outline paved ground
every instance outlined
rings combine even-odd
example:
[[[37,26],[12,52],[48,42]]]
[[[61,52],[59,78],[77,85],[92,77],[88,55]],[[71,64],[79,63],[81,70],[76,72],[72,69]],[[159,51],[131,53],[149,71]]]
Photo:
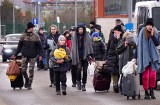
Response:
[[[71,87],[71,83],[70,72],[67,73],[68,80],[67,83],[68,87],[67,88],[68,95],[66,96],[61,95],[59,96],[55,95],[55,88],[53,87],[49,87],[49,72],[47,71],[36,71],[35,69],[35,76],[33,84],[33,90],[28,90],[23,88],[22,90],[18,89],[14,90],[10,87],[10,83],[8,78],[5,74],[8,64],[6,63],[0,63],[0,105],[159,105],[160,99],[160,91],[157,91],[155,92],[158,99],[154,100],[143,100],[144,91],[142,89],[141,91],[142,95],[140,100],[127,100],[126,97],[119,94],[114,93],[111,86],[111,90],[110,88],[109,92],[99,92],[95,93],[92,84],[92,77],[89,77],[88,79],[87,90],[86,92],[79,91],[78,92],[76,88]]]

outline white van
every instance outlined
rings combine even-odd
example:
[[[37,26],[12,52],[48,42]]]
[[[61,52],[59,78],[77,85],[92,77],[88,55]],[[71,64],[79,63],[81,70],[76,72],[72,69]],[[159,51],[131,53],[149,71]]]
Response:
[[[146,23],[147,18],[153,18],[154,20],[154,24],[158,31],[160,31],[160,1],[158,0],[156,1],[147,1],[137,2],[136,4],[134,17],[135,19],[135,23],[134,27],[135,25],[134,29],[136,30],[136,33],[138,33],[139,26],[143,24],[144,26],[145,21]]]

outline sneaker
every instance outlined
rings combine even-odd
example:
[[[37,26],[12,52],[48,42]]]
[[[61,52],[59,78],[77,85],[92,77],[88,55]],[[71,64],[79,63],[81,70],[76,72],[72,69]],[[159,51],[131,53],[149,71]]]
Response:
[[[31,84],[28,84],[28,90],[32,90]]]
[[[82,87],[82,91],[86,91],[85,85],[83,83]]]
[[[56,95],[61,95],[61,92],[60,91],[56,91]]]
[[[77,81],[77,89],[80,90],[81,90],[81,82],[79,81]]]

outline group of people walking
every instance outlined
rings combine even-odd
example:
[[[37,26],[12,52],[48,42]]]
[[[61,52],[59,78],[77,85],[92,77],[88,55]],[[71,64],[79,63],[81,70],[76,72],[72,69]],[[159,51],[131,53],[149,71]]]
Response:
[[[78,90],[86,91],[87,76],[87,72],[88,64],[95,61],[103,61],[107,60],[107,71],[111,74],[113,82],[113,89],[115,93],[119,93],[121,90],[121,84],[118,84],[120,76],[122,76],[122,69],[127,63],[133,59],[137,59],[138,71],[139,73],[143,73],[142,82],[143,80],[143,87],[145,91],[145,99],[156,98],[154,94],[153,89],[156,83],[156,72],[159,68],[160,59],[159,58],[159,54],[156,48],[159,44],[156,28],[155,29],[153,19],[149,18],[145,23],[145,27],[141,29],[140,33],[137,36],[137,41],[135,41],[135,38],[131,32],[125,32],[124,24],[121,19],[116,19],[115,23],[115,27],[110,31],[108,43],[106,44],[104,36],[101,30],[101,25],[96,24],[93,20],[90,23],[91,32],[86,32],[86,27],[82,24],[77,27],[70,27],[70,29],[65,31],[62,35],[59,33],[56,25],[51,25],[48,36],[44,34],[44,28],[39,28],[38,35],[33,32],[34,25],[30,21],[27,25],[27,28],[23,35],[21,36],[16,53],[11,57],[14,58],[17,56],[20,51],[22,51],[22,73],[25,79],[25,87],[32,90],[32,84],[34,73],[34,68],[36,60],[38,66],[42,60],[44,66],[41,68],[49,69],[50,79],[50,83],[51,81],[50,87],[55,86],[56,88],[56,94],[58,95],[62,94],[65,95],[67,94],[66,90],[67,84],[66,86],[67,77],[66,75],[67,71],[71,70],[72,82],[72,87],[77,87]],[[30,63],[29,68],[29,78],[26,72],[28,63]],[[150,93],[147,92],[150,88]],[[37,67],[40,68],[40,66]]]

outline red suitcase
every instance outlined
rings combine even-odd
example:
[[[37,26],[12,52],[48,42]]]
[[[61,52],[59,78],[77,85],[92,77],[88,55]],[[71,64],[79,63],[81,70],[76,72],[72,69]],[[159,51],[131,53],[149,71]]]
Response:
[[[107,90],[107,92],[110,88],[111,78],[111,74],[109,73],[104,72],[100,72],[97,70],[95,70],[94,75],[93,82],[93,86],[95,90],[95,92],[98,91],[103,91]]]

